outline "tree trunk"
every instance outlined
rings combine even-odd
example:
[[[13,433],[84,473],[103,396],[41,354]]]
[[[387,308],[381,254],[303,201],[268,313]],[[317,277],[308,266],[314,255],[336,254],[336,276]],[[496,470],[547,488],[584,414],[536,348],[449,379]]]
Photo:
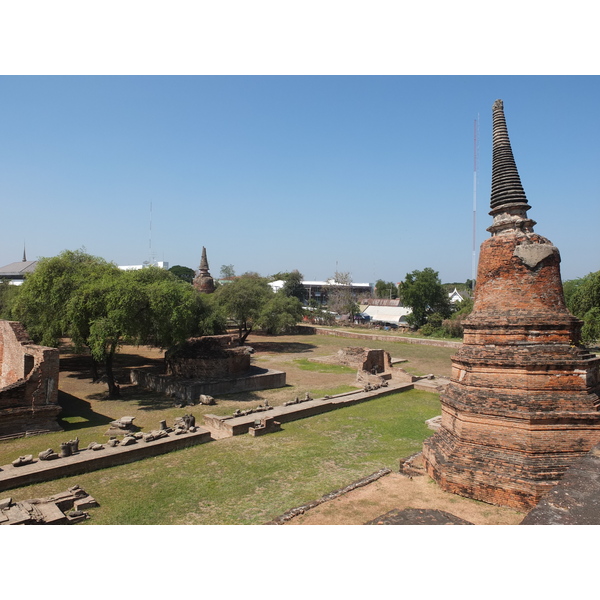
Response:
[[[247,338],[251,332],[253,327],[252,324],[248,330],[247,327],[242,335],[241,329],[240,331],[239,344],[240,346],[244,345],[245,342]]]
[[[92,379],[95,383],[100,377],[98,367],[99,363],[93,357],[89,357],[91,358],[91,373]]]
[[[106,369],[106,374],[109,394],[109,398],[120,398],[120,389],[115,381],[113,369],[113,361],[116,349],[116,344],[111,344],[110,349],[106,357],[105,363]]]

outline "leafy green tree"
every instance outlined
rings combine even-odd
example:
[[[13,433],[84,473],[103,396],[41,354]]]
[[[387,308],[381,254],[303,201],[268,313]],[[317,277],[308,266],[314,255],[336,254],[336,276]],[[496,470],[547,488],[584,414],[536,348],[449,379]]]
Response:
[[[81,287],[88,283],[101,278],[106,274],[116,275],[120,272],[117,266],[101,258],[87,254],[84,249],[74,251],[66,250],[54,257],[40,259],[34,272],[26,276],[25,281],[20,287],[14,306],[14,314],[25,326],[30,336],[38,343],[48,346],[58,346],[60,339],[69,334],[69,323],[67,317],[67,306],[73,294]]]
[[[223,279],[230,279],[235,277],[235,271],[234,266],[230,264],[231,265],[222,265],[220,269],[220,278]]]
[[[273,335],[284,333],[292,331],[296,324],[302,320],[303,316],[303,311],[301,302],[295,297],[286,295],[281,293],[275,293],[263,307],[258,318],[258,325],[267,333]]]
[[[114,357],[122,343],[147,344],[165,348],[182,342],[189,337],[211,332],[203,331],[202,322],[208,311],[201,294],[169,272],[154,266],[145,269],[133,271],[122,271],[117,274],[107,274],[81,287],[71,296],[67,309],[67,317],[70,324],[70,333],[76,349],[89,348],[95,360],[104,363],[110,397],[120,397],[119,388],[115,381],[113,367]]]
[[[93,377],[97,378],[96,363],[104,362],[110,397],[119,397],[119,389],[115,382],[113,368],[114,355],[123,343],[148,344],[165,347],[175,344],[191,336],[206,333],[213,333],[218,321],[211,317],[209,307],[202,296],[192,287],[168,271],[155,267],[134,271],[121,271],[115,265],[81,251],[65,251],[56,257],[41,260],[34,273],[28,276],[21,287],[16,304],[16,311],[35,341],[51,346],[57,346],[61,337],[70,336],[77,351],[89,348],[93,361]]]
[[[451,318],[454,320],[465,318],[467,316],[472,312],[474,304],[474,300],[471,298],[465,298],[465,299],[454,304],[454,311]]]
[[[281,291],[284,295],[298,299],[302,303],[305,301],[307,293],[302,283],[304,277],[297,269],[288,274]]]
[[[234,323],[238,331],[238,343],[243,344],[259,319],[262,310],[265,305],[273,296],[273,292],[265,279],[253,273],[247,273],[232,282],[217,289],[214,294],[214,299],[217,304]]]
[[[377,298],[381,298],[396,299],[398,296],[398,289],[396,284],[392,282],[386,282],[379,278],[375,284],[375,293]]]
[[[349,272],[338,272],[336,271],[333,278],[333,283],[326,288],[327,292],[327,306],[329,310],[339,314],[350,315],[351,318],[360,310],[351,288],[352,282],[351,276]]]
[[[0,319],[13,320],[15,317],[13,313],[14,305],[20,289],[20,286],[10,284],[6,281],[0,282]]]
[[[575,280],[566,281],[563,286],[566,304],[570,311],[577,317],[583,320],[584,324],[582,330],[582,341],[585,343],[593,343],[600,339],[600,270]]]
[[[426,323],[428,315],[438,313],[444,318],[450,317],[451,311],[449,298],[439,278],[438,272],[428,267],[421,271],[417,270],[407,274],[405,280],[400,285],[399,290],[404,305],[411,308],[412,312],[407,318],[408,323],[419,328]]]
[[[168,270],[174,274],[177,278],[187,282],[192,283],[195,276],[195,271],[191,268],[179,265],[175,265]]]
[[[285,281],[290,277],[291,273],[292,272],[278,272],[268,277],[269,281]]]

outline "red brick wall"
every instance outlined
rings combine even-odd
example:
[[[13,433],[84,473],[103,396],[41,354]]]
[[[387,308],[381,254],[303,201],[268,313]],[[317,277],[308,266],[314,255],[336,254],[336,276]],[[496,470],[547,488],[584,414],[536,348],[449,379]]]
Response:
[[[23,327],[19,322],[0,321],[0,436],[42,429],[60,429],[55,419],[61,410],[58,404],[59,354],[58,349],[39,346],[32,343]],[[25,372],[26,357],[28,357],[28,373]]]
[[[453,358],[452,381],[441,396],[442,416],[440,430],[425,442],[423,452],[428,473],[446,490],[488,502],[524,509],[533,506],[562,476],[571,463],[600,441],[600,361],[579,345],[581,322],[567,312],[562,288],[559,251],[538,234],[513,231],[494,236],[482,243],[473,311],[465,321],[464,343]]]

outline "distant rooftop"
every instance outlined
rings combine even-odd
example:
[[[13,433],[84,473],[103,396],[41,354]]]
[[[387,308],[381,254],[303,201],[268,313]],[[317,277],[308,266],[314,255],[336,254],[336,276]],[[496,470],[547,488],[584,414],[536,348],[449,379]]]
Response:
[[[154,266],[168,270],[169,268],[169,263],[164,261],[159,261],[154,263],[146,262],[140,265],[130,265],[118,266],[118,268],[125,271],[134,270],[140,270],[147,267]]]
[[[30,273],[34,271],[38,261],[17,261],[19,262],[14,262],[0,268],[0,276],[5,277],[3,278],[24,276],[25,273]]]

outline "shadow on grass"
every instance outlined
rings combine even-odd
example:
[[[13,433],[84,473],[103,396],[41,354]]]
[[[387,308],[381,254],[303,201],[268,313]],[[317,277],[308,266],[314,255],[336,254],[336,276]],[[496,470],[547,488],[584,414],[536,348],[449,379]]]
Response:
[[[258,392],[252,391],[247,391],[235,393],[227,394],[220,394],[219,398],[229,401],[244,402],[257,402],[263,403],[264,399],[259,393],[267,391],[269,390],[259,390]],[[295,386],[287,384],[280,387],[270,389],[275,390],[293,389]]]
[[[294,353],[309,352],[318,347],[314,344],[299,342],[267,342],[253,341],[248,344],[257,352],[274,353]]]
[[[114,419],[96,412],[92,408],[90,403],[60,390],[58,400],[62,410],[59,416],[59,424],[66,431],[108,424]]]
[[[164,369],[165,364],[163,358],[150,358],[130,353],[116,353],[115,358],[114,371],[117,379],[125,381],[129,381],[129,369],[137,367],[153,367],[160,371]],[[92,379],[92,361],[90,355],[71,355],[60,358],[60,368],[61,372],[68,372],[70,378],[83,379]],[[104,373],[104,366],[101,362],[98,366],[98,371],[102,377]]]
[[[130,398],[137,401],[140,410],[145,411],[159,411],[173,408],[176,403],[176,399],[160,393],[141,389],[142,388],[131,388],[132,393],[135,389],[135,398]]]

